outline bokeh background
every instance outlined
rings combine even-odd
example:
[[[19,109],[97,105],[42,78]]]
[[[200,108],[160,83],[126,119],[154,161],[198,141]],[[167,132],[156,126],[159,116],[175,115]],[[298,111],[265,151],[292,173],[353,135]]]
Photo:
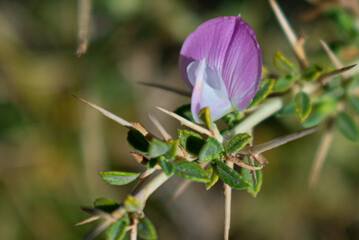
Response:
[[[172,109],[189,102],[188,98],[138,84],[139,81],[158,83],[185,90],[177,68],[178,54],[184,38],[203,21],[221,15],[241,15],[254,29],[262,49],[264,64],[273,71],[272,56],[277,49],[295,62],[294,55],[266,0],[114,0],[92,1],[90,43],[87,53],[80,57],[76,57],[78,2],[71,0],[0,0],[0,239],[17,240],[81,239],[91,226],[73,227],[74,223],[88,216],[79,206],[90,206],[96,197],[108,197],[120,202],[133,186],[113,187],[102,181],[96,172],[103,170],[144,171],[132,158],[126,140],[127,130],[70,96],[75,94],[98,104],[129,121],[138,121],[153,131],[148,118],[149,112],[159,118],[175,137],[179,124],[156,110],[155,106]],[[266,153],[270,163],[264,170],[264,185],[256,199],[245,192],[234,191],[231,239],[359,239],[359,145],[350,142],[337,133],[317,186],[312,193],[308,191],[308,178],[320,132]],[[166,204],[183,179],[174,177],[154,194],[144,212],[155,223],[160,239],[213,240],[222,239],[224,202],[221,184],[217,184],[211,191],[206,191],[201,184],[194,183],[171,204]],[[358,30],[352,27],[350,20],[359,14],[358,0],[317,1],[279,0],[281,5],[298,34],[303,32],[307,35],[306,48],[310,61],[325,66],[332,66],[320,44],[319,39],[327,41],[344,63],[354,63],[358,58]],[[299,129],[298,120],[273,118],[264,122],[256,131],[255,141],[259,143]],[[97,239],[105,239],[103,234]]]

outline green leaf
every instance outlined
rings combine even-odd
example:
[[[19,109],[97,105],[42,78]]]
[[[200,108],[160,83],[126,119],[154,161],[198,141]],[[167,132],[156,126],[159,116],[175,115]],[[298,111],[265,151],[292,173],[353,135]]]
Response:
[[[221,158],[223,154],[224,150],[223,145],[214,138],[212,137],[208,137],[205,144],[202,148],[199,154],[199,162],[203,162],[212,160],[216,158]]]
[[[245,168],[241,168],[241,175],[245,178],[248,183],[249,181],[250,186],[248,186],[247,191],[255,198],[261,189],[262,184],[263,180],[262,174],[262,170],[255,170],[256,177],[257,181],[257,183],[255,183],[251,170]],[[244,162],[249,163],[248,158],[249,157],[244,157],[243,160]],[[255,166],[259,166],[260,165],[256,162],[255,161]]]
[[[354,38],[354,37],[358,36],[358,32],[355,21],[354,14],[350,14],[350,13],[351,12],[346,9],[342,8],[338,8],[332,7],[333,8],[329,8],[324,12],[329,15],[338,26],[339,33],[341,37],[341,38],[346,37],[350,37]]]
[[[165,172],[167,176],[172,176],[174,174],[175,168],[173,164],[174,163],[169,162],[164,159],[164,156],[162,159],[161,156],[158,160],[159,164],[164,172]]]
[[[174,112],[175,113],[183,117],[192,122],[195,122],[192,115],[191,110],[191,105],[189,104],[185,104],[187,105],[184,105],[176,109]]]
[[[163,155],[167,158],[165,159],[173,159],[176,155],[178,147],[178,140],[171,140],[164,142],[155,138],[153,138],[150,143],[149,150],[149,154],[151,158],[155,158]]]
[[[210,110],[208,106],[203,108],[199,111],[198,115],[200,120],[206,125],[208,129],[213,129],[210,113]]]
[[[177,153],[179,142],[179,140],[178,139],[174,140],[170,140],[165,143],[168,145],[168,150],[165,155],[165,158],[170,160],[174,159]]]
[[[359,97],[351,95],[352,96],[348,96],[348,100],[350,104],[351,104],[357,114],[359,114]]]
[[[202,137],[198,134],[194,132],[187,130],[182,129],[178,129],[178,137],[181,145],[184,149],[190,153],[197,155],[198,155],[205,142]]]
[[[323,70],[321,67],[314,65],[313,66],[307,67],[304,71],[302,76],[304,79],[312,81],[317,79],[321,74]]]
[[[127,140],[130,146],[137,152],[141,154],[148,154],[149,144],[146,138],[137,130],[133,128],[131,128],[128,133]]]
[[[158,158],[151,158],[147,163],[147,168],[150,169],[154,167],[155,167],[158,162]]]
[[[139,220],[138,229],[138,235],[143,239],[150,240],[154,240],[158,238],[157,235],[155,228],[151,221],[146,217]]]
[[[105,181],[112,185],[124,185],[129,183],[137,179],[140,175],[140,173],[118,172],[120,171],[100,171],[99,173],[100,175],[103,179]]]
[[[311,111],[312,107],[311,101],[309,97],[306,93],[301,91],[296,94],[294,104],[295,102],[295,107],[297,115],[300,121],[303,122],[309,115]]]
[[[321,123],[334,112],[337,107],[337,100],[332,98],[325,98],[314,104],[313,108],[309,116],[308,117],[302,124],[303,127],[306,128],[312,127],[320,124]]]
[[[149,154],[151,158],[155,158],[165,154],[169,149],[169,145],[165,142],[163,142],[155,138],[153,138],[150,143],[149,148]]]
[[[126,234],[126,227],[128,224],[122,219],[119,220],[108,227],[106,234],[106,240],[123,240]]]
[[[241,190],[245,189],[250,185],[246,180],[246,179],[233,169],[232,169],[226,165],[223,161],[219,160],[213,160],[212,163],[214,169],[219,176],[219,177],[223,182],[227,184],[232,188],[239,190]]]
[[[185,161],[179,161],[174,163],[175,171],[176,174],[182,177],[192,180],[200,182],[209,182],[210,180],[205,170],[200,166],[193,162]]]
[[[280,51],[276,51],[274,56],[273,58],[273,62],[275,66],[278,70],[283,72],[286,73],[297,72],[298,70],[296,66],[290,61],[282,55]]]
[[[240,133],[231,138],[230,140],[226,146],[226,152],[229,153],[233,153],[237,152],[250,142],[252,138],[251,136],[245,133]]]
[[[250,103],[247,108],[249,108],[259,103],[265,99],[268,96],[272,89],[274,85],[275,81],[275,79],[263,79],[254,97]]]
[[[352,141],[358,141],[359,139],[359,132],[357,127],[354,121],[349,115],[342,111],[338,113],[335,118],[335,123],[340,132],[348,139]]]
[[[142,209],[142,207],[140,203],[136,200],[136,198],[131,195],[127,195],[127,196],[124,201],[124,206],[127,212],[137,212],[137,211]]]
[[[290,115],[296,114],[294,102],[291,102],[287,104],[276,114],[276,116],[281,117],[285,117],[292,116]]]
[[[355,112],[359,114],[359,75],[358,77],[351,80],[346,89],[348,102],[349,102],[355,111]]]
[[[342,97],[344,93],[344,89],[343,87],[339,85],[340,86],[335,86],[328,89],[324,89],[326,90],[319,96],[321,99],[326,98],[336,98],[338,99]]]
[[[96,198],[94,202],[94,207],[101,210],[109,213],[118,208],[120,206],[116,202],[110,199],[106,198]]]
[[[209,175],[210,181],[206,183],[206,189],[208,190],[218,181],[219,177],[218,175],[214,170],[211,164],[209,164],[206,169],[205,172],[206,170],[208,177]]]
[[[287,91],[291,86],[292,83],[294,79],[293,76],[289,75],[284,75],[286,76],[282,76],[277,79],[276,80],[272,89],[273,92],[275,92],[279,93]]]

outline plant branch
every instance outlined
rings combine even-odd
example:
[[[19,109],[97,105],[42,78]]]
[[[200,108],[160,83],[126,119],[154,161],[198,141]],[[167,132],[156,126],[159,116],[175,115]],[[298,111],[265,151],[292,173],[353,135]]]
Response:
[[[247,132],[255,126],[278,111],[283,105],[283,101],[279,98],[275,98],[262,105],[252,114],[236,126],[234,130],[226,135],[236,134],[236,132]],[[143,209],[148,198],[164,183],[172,176],[167,176],[163,171],[153,178],[133,195],[133,196],[141,205]],[[125,210],[123,205],[121,205],[111,213],[109,217],[106,218],[89,233],[84,239],[87,240],[91,239],[107,227],[121,218],[126,214],[126,210]],[[199,132],[208,135],[212,135],[208,130],[203,128],[196,124],[192,123],[176,114],[160,108],[158,108],[162,111],[179,120],[183,124],[187,126],[191,127]],[[229,229],[229,223],[228,216],[226,222],[226,229]],[[227,200],[227,211],[230,210],[228,195]],[[103,113],[102,109],[101,110],[97,109]],[[192,127],[195,125],[195,128]]]
[[[231,217],[231,203],[232,193],[232,189],[229,185],[225,184],[224,183],[224,187],[225,205],[225,212],[224,231],[224,240],[229,240],[229,236]],[[227,160],[226,163],[232,170],[234,166],[233,161]]]
[[[133,224],[131,230],[130,239],[133,240],[137,240],[138,223],[138,220],[137,219],[133,219]]]
[[[228,131],[223,134],[226,140],[227,139],[228,139],[235,135],[239,133],[244,133],[251,129],[255,126],[261,122],[274,114],[282,108],[284,104],[283,100],[279,97],[272,99],[265,103],[258,109],[253,113],[246,118],[239,124],[229,131]]]

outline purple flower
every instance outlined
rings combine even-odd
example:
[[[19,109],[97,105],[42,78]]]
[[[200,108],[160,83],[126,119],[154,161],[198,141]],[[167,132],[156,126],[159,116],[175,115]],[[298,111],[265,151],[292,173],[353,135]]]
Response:
[[[188,36],[183,44],[180,54],[179,63],[180,72],[181,76],[185,82],[192,90],[191,107],[192,115],[197,123],[202,123],[197,114],[201,109],[208,106],[210,109],[211,119],[214,121],[220,118],[234,108],[238,110],[243,110],[254,96],[258,88],[261,79],[262,63],[261,51],[253,30],[249,25],[238,16],[229,16],[227,17],[218,17],[207,21],[198,26],[198,28]]]

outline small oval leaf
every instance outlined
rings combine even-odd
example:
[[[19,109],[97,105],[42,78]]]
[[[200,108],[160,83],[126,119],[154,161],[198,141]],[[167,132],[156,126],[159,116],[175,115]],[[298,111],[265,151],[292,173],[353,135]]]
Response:
[[[100,171],[99,173],[100,175],[103,179],[105,181],[112,185],[124,185],[129,183],[137,179],[140,175],[140,173],[118,172],[120,171]]]
[[[304,92],[301,91],[296,94],[294,104],[295,102],[295,107],[297,115],[300,121],[302,122],[308,117],[310,113],[312,108],[312,104],[310,99],[308,95]]]
[[[212,164],[209,164],[207,168],[206,169],[207,175],[209,176],[210,180],[210,181],[206,183],[206,190],[208,190],[218,181],[219,177],[218,175],[214,170],[212,166]]]
[[[338,113],[335,118],[335,123],[340,132],[348,139],[352,141],[358,141],[359,139],[359,132],[357,127],[354,121],[349,115],[342,111]]]
[[[252,174],[252,170],[245,168],[241,168],[241,174],[246,180],[251,185],[247,188],[247,192],[251,194],[255,198],[261,189],[262,183],[263,181],[262,170],[256,170],[254,171],[256,175],[256,182],[255,182]],[[249,157],[244,157],[243,160],[245,163],[249,163],[248,158]],[[259,166],[259,165],[256,161],[254,162],[255,166]]]
[[[290,87],[294,79],[293,76],[289,75],[284,75],[286,76],[282,76],[277,79],[276,80],[272,89],[273,92],[275,92],[279,93],[287,91]]]
[[[250,142],[252,138],[251,136],[245,133],[240,133],[231,138],[230,140],[226,146],[226,152],[229,153],[233,153],[237,152]]]
[[[348,100],[349,102],[352,106],[357,114],[359,114],[359,97],[355,96],[348,96]]]
[[[214,138],[212,137],[208,137],[205,144],[202,148],[199,154],[199,162],[203,162],[212,160],[221,157],[224,151],[223,145]]]
[[[139,220],[138,229],[138,235],[143,239],[150,240],[154,240],[158,238],[157,235],[157,233],[154,226],[150,220],[146,217]]]
[[[227,184],[232,188],[239,190],[242,190],[247,188],[250,184],[246,181],[244,177],[242,176],[237,172],[229,167],[222,161],[218,160],[214,160],[213,162],[212,160],[213,167],[219,176],[219,177],[223,182]]]
[[[206,172],[202,167],[197,164],[193,162],[185,161],[179,161],[174,163],[175,171],[176,174],[182,177],[192,180],[200,182],[209,182],[210,180]]]
[[[155,138],[153,138],[150,143],[149,148],[149,154],[151,158],[155,158],[160,156],[166,153],[169,149],[169,145],[164,142],[161,141]]]
[[[109,212],[111,212],[120,206],[118,204],[114,201],[110,199],[106,198],[97,198],[94,202],[94,207],[103,211],[111,213]]]
[[[182,129],[178,129],[178,137],[181,145],[184,149],[190,153],[197,155],[198,155],[205,142],[202,137],[198,134],[194,132],[187,130]]]
[[[148,142],[146,138],[137,130],[133,128],[131,128],[128,133],[127,140],[130,146],[137,152],[143,154],[148,154],[149,143]]]
[[[268,96],[272,89],[274,85],[275,81],[275,79],[263,79],[254,97],[247,108],[249,108],[259,103],[265,99]]]
[[[280,71],[287,73],[293,72],[297,72],[298,70],[296,66],[290,61],[285,57],[284,57],[280,51],[276,51],[274,56],[273,58],[273,62],[276,68]]]
[[[172,176],[174,174],[175,168],[172,162],[169,162],[164,159],[164,158],[160,158],[159,157],[158,162],[162,169],[166,174],[168,176]]]
[[[109,226],[106,232],[106,240],[123,240],[125,236],[126,232],[126,225],[122,219],[121,219]]]

